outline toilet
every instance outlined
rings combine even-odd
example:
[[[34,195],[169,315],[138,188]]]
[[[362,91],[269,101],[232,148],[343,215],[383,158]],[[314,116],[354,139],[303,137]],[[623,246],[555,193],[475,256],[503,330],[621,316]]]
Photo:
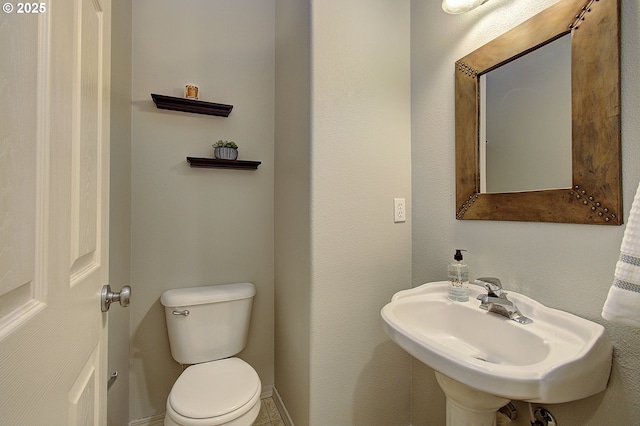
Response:
[[[165,314],[172,357],[179,363],[188,366],[174,383],[167,400],[164,424],[168,426],[250,426],[256,418],[260,409],[261,382],[257,373],[248,363],[234,356],[243,350],[246,344],[255,287],[251,282],[175,289],[164,291],[160,300],[165,309]]]

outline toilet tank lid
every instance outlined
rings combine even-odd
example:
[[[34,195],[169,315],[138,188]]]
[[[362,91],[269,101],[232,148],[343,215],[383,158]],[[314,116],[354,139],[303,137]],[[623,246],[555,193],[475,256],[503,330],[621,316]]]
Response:
[[[163,293],[160,300],[163,306],[168,307],[190,306],[250,298],[254,296],[256,292],[255,287],[252,283],[235,283],[227,284],[184,288],[180,288],[168,290]]]

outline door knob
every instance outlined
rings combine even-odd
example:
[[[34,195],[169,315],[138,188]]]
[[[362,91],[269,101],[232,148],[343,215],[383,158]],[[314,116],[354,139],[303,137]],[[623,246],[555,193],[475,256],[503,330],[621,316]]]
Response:
[[[106,312],[109,310],[111,303],[115,302],[119,302],[122,307],[126,307],[129,305],[131,293],[131,289],[130,286],[123,286],[120,292],[112,292],[110,285],[104,285],[101,292],[101,308],[102,312]]]

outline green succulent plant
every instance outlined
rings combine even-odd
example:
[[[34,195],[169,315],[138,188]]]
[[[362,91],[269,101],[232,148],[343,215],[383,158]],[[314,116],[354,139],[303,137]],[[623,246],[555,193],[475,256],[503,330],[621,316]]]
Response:
[[[222,140],[218,140],[215,144],[211,145],[215,148],[220,148],[225,147],[234,149],[238,149],[238,145],[233,141]]]

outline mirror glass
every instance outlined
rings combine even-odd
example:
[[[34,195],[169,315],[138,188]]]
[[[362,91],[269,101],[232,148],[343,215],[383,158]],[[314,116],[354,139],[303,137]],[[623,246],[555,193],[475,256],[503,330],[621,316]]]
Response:
[[[456,218],[467,220],[499,220],[619,225],[623,223],[620,130],[620,0],[559,0],[548,8],[457,61],[455,67]],[[538,104],[541,108],[530,110],[521,108],[523,102]],[[513,77],[510,68],[520,68],[520,77]],[[489,124],[485,127],[480,125],[486,114]],[[512,86],[511,79],[521,80]],[[544,84],[546,90],[534,84]]]
[[[480,143],[481,183],[481,193],[509,192],[571,187],[572,181],[571,136],[571,37],[569,33],[563,37],[480,76],[481,117],[480,122]]]

